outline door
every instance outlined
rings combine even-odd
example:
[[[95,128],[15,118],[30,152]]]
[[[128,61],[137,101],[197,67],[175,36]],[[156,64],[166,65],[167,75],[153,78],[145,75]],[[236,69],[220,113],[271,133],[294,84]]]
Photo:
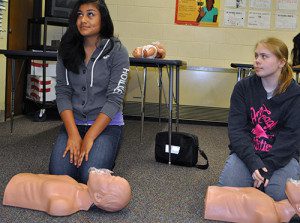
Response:
[[[27,50],[27,20],[33,17],[33,4],[34,0],[9,0],[9,5],[8,28],[8,50]],[[16,78],[15,76],[16,83],[15,87],[16,91],[15,94],[14,113],[17,115],[22,113],[23,100],[24,90],[24,86],[26,82],[26,71],[27,63],[20,60],[16,60]],[[11,72],[11,61],[9,58],[7,61],[6,86],[6,91],[5,114],[5,118],[10,117],[11,107],[11,87],[12,83]]]

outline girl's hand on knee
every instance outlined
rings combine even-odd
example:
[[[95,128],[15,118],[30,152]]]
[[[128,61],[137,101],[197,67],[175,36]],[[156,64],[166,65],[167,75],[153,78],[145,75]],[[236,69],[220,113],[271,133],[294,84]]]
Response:
[[[254,180],[254,182],[253,187],[258,188],[261,186],[262,183],[264,187],[268,187],[267,186],[269,182],[269,181],[270,180],[266,179],[263,181]]]
[[[266,187],[268,185],[269,181],[268,179],[263,177],[260,173],[258,169],[254,171],[252,175],[252,177],[254,181],[254,187],[259,188],[262,183],[263,183],[264,187]],[[266,168],[264,167],[261,169],[265,172],[268,172]]]
[[[78,162],[77,167],[80,167],[84,158],[85,158],[85,161],[88,161],[89,155],[89,153],[92,148],[94,142],[95,141],[91,139],[91,138],[86,135],[83,140],[80,150],[80,153]]]
[[[261,175],[258,169],[257,169],[253,172],[252,177],[254,181],[264,181],[264,179]]]
[[[80,153],[80,149],[82,141],[81,137],[79,135],[77,136],[73,136],[68,138],[67,145],[63,154],[63,157],[64,159],[68,152],[70,152],[70,163],[74,163],[74,165],[77,165],[79,158]]]
[[[267,186],[269,182],[269,179],[265,179],[264,186],[264,187],[268,187]]]
[[[254,180],[254,184],[252,185],[256,188],[259,188],[262,183],[262,181],[256,180]]]

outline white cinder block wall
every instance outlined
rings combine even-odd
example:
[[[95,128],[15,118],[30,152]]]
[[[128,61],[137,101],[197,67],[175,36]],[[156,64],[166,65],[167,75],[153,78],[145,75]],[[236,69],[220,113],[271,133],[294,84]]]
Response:
[[[274,30],[274,17],[276,9],[276,0],[272,0],[272,26],[270,30],[265,30],[242,28],[235,28],[223,27],[224,0],[220,0],[219,23],[220,27],[199,27],[178,25],[174,24],[176,0],[106,0],[109,9],[115,26],[115,33],[122,41],[127,48],[130,55],[133,49],[138,46],[150,43],[157,40],[161,41],[165,46],[167,50],[167,59],[178,59],[186,61],[188,66],[199,67],[198,71],[188,69],[181,71],[180,98],[181,105],[188,105],[222,107],[227,108],[229,105],[229,99],[233,86],[236,81],[236,74],[227,70],[221,71],[207,71],[206,67],[221,68],[230,68],[230,63],[252,63],[253,59],[253,49],[256,42],[261,39],[268,36],[273,36],[281,39],[286,42],[290,51],[293,47],[292,38],[300,32],[300,17],[298,12],[297,25],[297,30]],[[126,100],[131,101],[139,101],[140,92],[139,85],[137,81],[138,74],[142,81],[142,72],[136,72],[133,67],[129,79]],[[147,95],[147,102],[152,102],[156,103],[158,100],[157,77],[157,72],[153,70],[148,74]],[[2,68],[0,72],[0,87],[0,120],[5,104],[5,73],[6,61],[4,56],[0,56],[0,67]],[[48,41],[50,45],[51,39],[58,39],[64,29],[60,28],[49,27]],[[6,33],[2,31],[0,41],[1,48],[5,49],[7,40]],[[7,14],[3,18],[3,27],[6,27],[7,19]],[[164,74],[164,86],[167,87],[168,80]],[[300,11],[300,5],[297,11]]]
[[[230,63],[252,63],[254,46],[256,42],[265,37],[272,36],[282,39],[288,46],[290,51],[293,46],[292,38],[299,33],[300,19],[298,15],[296,30],[275,30],[274,25],[274,17],[276,9],[276,0],[272,0],[272,6],[271,29],[267,30],[244,28],[223,27],[224,0],[220,0],[219,21],[219,27],[201,27],[178,25],[174,23],[176,0],[154,0],[150,1],[142,0],[106,0],[115,26],[115,33],[122,41],[127,48],[130,54],[135,47],[146,44],[158,40],[164,44],[167,50],[167,55],[166,59],[178,59],[186,61],[189,66],[200,67],[200,71],[191,71],[189,68],[181,72],[180,99],[181,104],[186,105],[207,106],[228,108],[230,95],[236,80],[236,74],[227,70],[215,72],[207,72],[201,71],[202,67],[226,68],[230,68]],[[128,90],[126,99],[130,101],[136,101],[140,93],[135,69],[132,70],[128,86]],[[156,84],[158,75],[154,72],[148,76],[147,95],[147,102],[157,102],[158,93]],[[142,72],[140,72],[140,78],[142,81]],[[167,79],[165,79],[165,86],[167,86]]]
[[[150,1],[142,0],[105,0],[108,6],[115,26],[116,33],[124,43],[130,52],[135,47],[152,41],[159,40],[164,43],[167,49],[167,58],[172,59],[181,59],[187,61],[189,66],[203,66],[229,68],[231,62],[252,63],[253,53],[253,47],[257,41],[268,36],[273,36],[281,39],[286,42],[290,50],[293,48],[292,40],[295,35],[300,32],[300,19],[298,14],[298,22],[296,30],[274,30],[274,17],[276,9],[276,0],[272,0],[272,7],[271,30],[262,30],[256,29],[223,27],[224,0],[220,0],[220,8],[219,15],[220,27],[204,27],[186,26],[174,24],[176,0],[154,0]]]

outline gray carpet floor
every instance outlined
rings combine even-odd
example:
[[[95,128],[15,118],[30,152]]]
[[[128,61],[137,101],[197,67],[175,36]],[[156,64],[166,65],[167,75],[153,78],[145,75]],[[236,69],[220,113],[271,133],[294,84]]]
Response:
[[[116,222],[129,223],[142,222],[146,223],[173,222],[191,223],[198,222],[214,222],[203,219],[204,199],[207,187],[216,183],[228,153],[227,127],[219,126],[180,124],[180,131],[192,133],[198,136],[200,146],[205,152],[209,158],[210,166],[207,170],[164,164],[155,161],[154,150],[155,134],[161,130],[167,130],[166,122],[159,126],[157,122],[145,121],[144,128],[143,140],[140,144],[140,120],[126,120],[123,142],[117,160],[114,173],[127,179],[132,187],[133,197],[129,205],[124,209],[115,213],[107,213],[98,209],[94,209],[87,211],[80,211],[68,217],[53,217],[43,212],[6,206],[2,205],[3,194],[6,185],[12,176],[20,172],[41,173],[48,173],[48,164],[51,150],[61,124],[59,120],[48,120],[44,122],[34,122],[25,116],[15,119],[13,134],[10,134],[10,122],[0,123],[0,198],[1,202],[0,209],[0,222],[6,223],[19,222],[25,223],[64,222],[80,223],[105,222]],[[204,163],[203,159],[199,157],[199,163]]]

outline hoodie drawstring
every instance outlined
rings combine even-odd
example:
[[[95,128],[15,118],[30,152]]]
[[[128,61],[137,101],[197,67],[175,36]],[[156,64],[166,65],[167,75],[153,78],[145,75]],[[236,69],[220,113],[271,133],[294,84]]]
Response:
[[[68,74],[67,68],[66,70],[65,68],[65,73],[66,81],[67,85],[69,85]]]
[[[102,50],[96,58],[94,62],[93,62],[91,74],[91,82],[90,87],[93,87],[93,81],[94,71],[94,67],[96,62],[99,58],[101,56],[110,40],[108,39],[104,46]],[[67,85],[69,85],[68,75],[68,71],[69,70],[65,69],[65,73],[66,81]]]
[[[96,58],[94,62],[93,63],[91,73],[91,82],[90,87],[93,87],[93,83],[94,71],[94,67],[96,62],[99,58],[101,56],[110,40],[111,39],[108,39],[102,50]]]

